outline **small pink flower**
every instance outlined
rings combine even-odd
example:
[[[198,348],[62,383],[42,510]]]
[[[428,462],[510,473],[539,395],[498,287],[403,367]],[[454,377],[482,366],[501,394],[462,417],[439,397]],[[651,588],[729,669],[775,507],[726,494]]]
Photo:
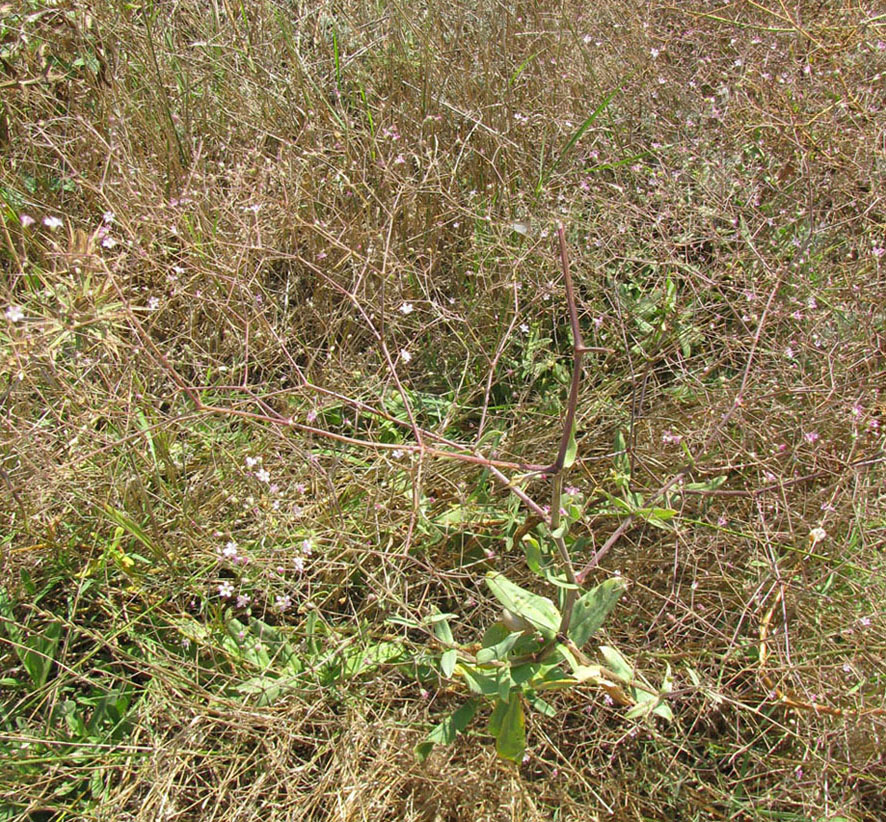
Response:
[[[24,314],[22,308],[16,305],[10,305],[5,312],[5,316],[8,321],[12,323],[19,322],[24,319]]]
[[[809,444],[813,444],[819,440],[820,436],[817,432],[813,431],[808,432],[804,433],[803,437],[805,441]]]

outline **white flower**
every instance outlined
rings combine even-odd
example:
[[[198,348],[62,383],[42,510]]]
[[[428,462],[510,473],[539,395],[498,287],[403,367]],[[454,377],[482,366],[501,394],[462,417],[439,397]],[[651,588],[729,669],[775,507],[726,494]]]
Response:
[[[14,323],[18,322],[24,319],[24,314],[22,308],[16,305],[11,305],[6,309],[5,316],[9,322]]]
[[[313,551],[312,542],[308,537],[301,543],[301,551],[304,556],[311,556]]]
[[[226,581],[218,585],[218,593],[221,598],[230,598],[233,594],[233,586],[230,581]]]
[[[63,222],[60,218],[52,216],[48,216],[43,218],[43,224],[48,228],[53,230],[63,226]]]
[[[412,360],[413,356],[408,350],[402,350],[400,353],[400,357],[403,362],[407,364]]]
[[[148,301],[147,306],[149,310],[154,311],[158,309],[160,305],[160,300],[155,296],[151,296]]]
[[[29,215],[25,214],[20,214],[20,222],[22,226],[26,228],[29,227],[35,223],[34,218]]]
[[[109,235],[102,239],[101,243],[102,247],[110,250],[114,248],[118,244],[116,239]]]
[[[402,314],[407,315],[414,311],[414,306],[410,303],[404,303],[400,306],[399,310]]]
[[[103,213],[102,219],[104,223],[109,225],[113,223],[115,219],[115,213],[111,211],[107,211]]]
[[[823,541],[827,536],[825,529],[821,527],[816,527],[811,529],[808,537],[811,549],[819,543]]]
[[[256,465],[261,463],[261,457],[257,457],[247,456],[245,460],[246,467],[250,469]]]
[[[224,557],[229,558],[236,558],[238,553],[238,545],[234,540],[230,540],[226,545],[222,552]]]
[[[301,556],[295,556],[293,559],[294,566],[297,573],[303,573],[305,569],[304,558]]]
[[[270,483],[270,474],[266,469],[262,468],[255,472],[256,478],[261,482],[266,483]]]

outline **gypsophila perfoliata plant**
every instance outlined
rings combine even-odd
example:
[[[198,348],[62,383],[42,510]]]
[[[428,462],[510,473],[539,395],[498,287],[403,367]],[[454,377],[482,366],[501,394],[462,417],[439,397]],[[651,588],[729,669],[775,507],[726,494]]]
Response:
[[[886,23],[875,3],[666,3],[392,3],[320,0],[153,4],[81,0],[25,0],[0,6],[0,819],[209,818],[499,819],[886,819],[884,671],[884,331],[883,94]],[[569,250],[569,277],[557,271],[558,222]]]

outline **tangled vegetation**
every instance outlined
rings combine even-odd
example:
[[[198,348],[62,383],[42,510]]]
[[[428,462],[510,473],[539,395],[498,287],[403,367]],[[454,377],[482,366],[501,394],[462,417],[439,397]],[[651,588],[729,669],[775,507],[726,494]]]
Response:
[[[750,2],[378,3],[365,0],[143,0],[23,0],[0,5],[0,563],[0,819],[5,820],[881,820],[886,818],[886,486],[884,482],[886,386],[886,17],[874,2]]]

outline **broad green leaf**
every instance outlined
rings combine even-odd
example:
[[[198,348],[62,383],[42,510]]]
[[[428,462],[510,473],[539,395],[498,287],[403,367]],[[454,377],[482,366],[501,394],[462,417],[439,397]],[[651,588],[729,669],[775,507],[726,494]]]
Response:
[[[448,621],[445,617],[435,621],[433,627],[436,637],[445,644],[450,645],[454,644],[453,635]]]
[[[517,763],[521,762],[525,747],[525,720],[521,694],[517,690],[511,693],[507,708],[502,718],[496,740],[496,751],[503,758]]]
[[[502,724],[505,714],[509,708],[509,700],[496,700],[494,709],[488,721],[487,727],[487,731],[490,736],[497,737],[501,730]]]
[[[450,678],[454,671],[457,661],[457,652],[455,649],[451,649],[444,652],[441,657],[441,670],[445,677]]]
[[[569,524],[568,520],[563,520],[557,528],[551,532],[551,536],[554,540],[563,538],[566,534],[569,528]]]
[[[598,684],[605,679],[602,674],[601,666],[595,665],[589,666],[578,666],[574,672],[575,679],[579,682],[584,682],[589,681]]]
[[[452,714],[431,730],[426,740],[415,747],[414,752],[419,762],[423,762],[427,757],[435,744],[449,745],[454,741],[458,733],[464,731],[475,714],[478,704],[477,700],[471,699],[460,707]]]
[[[535,573],[539,575],[543,575],[542,556],[539,544],[536,539],[531,537],[524,539],[523,544],[524,551],[528,567]]]
[[[561,677],[560,679],[554,680],[547,680],[535,686],[535,689],[540,691],[549,690],[561,690],[572,687],[579,683],[579,679],[572,677]]]
[[[269,676],[257,676],[244,681],[234,688],[235,692],[243,696],[245,701],[255,700],[256,707],[264,707],[273,705],[286,689],[287,681]]]
[[[478,670],[473,666],[462,663],[457,664],[455,671],[463,676],[470,690],[475,693],[485,696],[490,696],[497,695],[499,691],[498,678],[495,676],[491,676]]]
[[[58,622],[51,622],[42,633],[34,635],[27,639],[24,648],[17,648],[19,656],[35,687],[42,687],[47,681],[57,650],[63,626]]]
[[[528,662],[516,666],[512,666],[510,670],[510,676],[513,682],[518,685],[522,685],[531,680],[536,676],[542,667],[540,663],[532,662]]]
[[[540,713],[547,717],[551,718],[555,716],[557,712],[555,708],[538,696],[532,695],[528,699],[532,707]]]
[[[481,646],[484,648],[489,648],[503,641],[511,632],[504,624],[500,621],[491,625],[485,632],[481,640]]]
[[[627,719],[633,719],[653,714],[659,716],[668,721],[673,721],[673,714],[670,708],[664,700],[664,694],[656,694],[643,688],[634,688],[634,694],[633,695],[638,703],[625,714]]]
[[[515,683],[510,674],[510,668],[498,669],[497,682],[498,689],[497,691],[499,699],[503,701],[508,701],[510,695],[516,683]]]
[[[703,482],[698,482],[686,483],[683,487],[684,490],[702,491],[711,491],[716,490],[726,482],[727,476],[725,474],[714,477],[710,480]]]
[[[559,611],[550,599],[537,595],[525,590],[511,582],[499,572],[488,572],[486,582],[493,594],[503,606],[530,623],[548,639],[552,639],[558,630],[561,618]]]
[[[477,514],[477,510],[475,506],[466,506],[456,505],[434,518],[434,522],[440,525],[450,525],[457,526],[476,519]]]
[[[627,583],[623,578],[614,577],[605,581],[583,595],[575,604],[568,633],[569,638],[581,649],[601,626],[627,588]]]
[[[609,668],[626,683],[633,681],[634,672],[632,667],[625,657],[615,648],[610,646],[601,646],[599,650]]]
[[[346,677],[355,677],[374,670],[381,665],[392,661],[403,655],[404,647],[400,642],[381,641],[377,643],[372,643],[365,647],[352,648],[345,653],[342,674]]]
[[[503,640],[491,646],[482,648],[476,655],[477,662],[480,664],[486,664],[493,660],[503,660],[522,636],[522,632],[512,632],[506,636]]]

